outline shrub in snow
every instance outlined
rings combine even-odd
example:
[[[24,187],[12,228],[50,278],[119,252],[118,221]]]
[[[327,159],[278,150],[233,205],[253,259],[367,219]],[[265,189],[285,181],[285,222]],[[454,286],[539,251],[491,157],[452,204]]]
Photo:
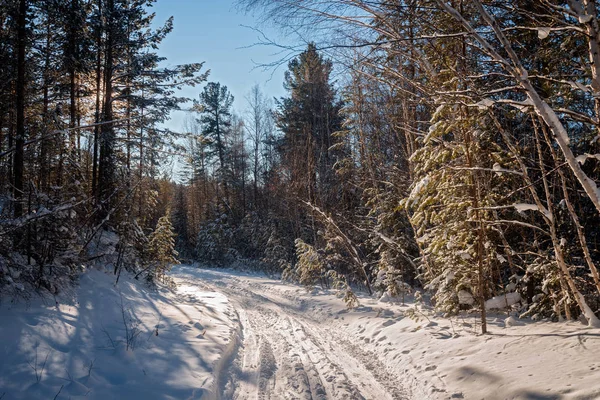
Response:
[[[343,300],[347,307],[347,308],[351,309],[356,308],[360,305],[358,299],[355,294],[348,285],[346,288],[344,291],[344,295]]]
[[[273,272],[278,271],[283,271],[290,268],[290,252],[288,246],[285,246],[284,242],[274,229],[273,229],[269,237],[265,246],[264,255],[261,261],[265,264],[268,270]]]
[[[77,279],[84,265],[89,262],[90,253],[83,246],[93,246],[89,242],[91,231],[96,228],[95,223],[86,188],[75,178],[85,170],[71,154],[65,154],[61,161],[66,173],[58,181],[52,180],[58,186],[51,186],[48,180],[45,185],[39,175],[34,177],[38,167],[30,169],[27,175],[27,195],[22,203],[23,215],[17,218],[10,217],[13,211],[8,205],[14,204],[13,199],[5,197],[0,198],[0,211],[2,219],[0,226],[0,288],[0,294],[7,294],[22,297],[29,297],[32,291],[47,291],[54,294],[70,287]],[[50,175],[57,171],[47,170]]]
[[[41,193],[32,194],[30,209],[27,215],[0,227],[0,238],[16,237],[16,240],[0,240],[0,253],[5,257],[6,265],[19,274],[10,273],[9,289],[20,296],[31,290],[45,289],[53,294],[57,294],[61,288],[69,286],[77,277],[80,271],[80,266],[84,261],[80,255],[82,236],[82,231],[77,227],[79,210],[75,205],[75,196],[68,202],[61,203],[57,200],[52,201],[45,195]]]
[[[329,270],[326,274],[326,278],[332,281],[331,285],[333,289],[338,290],[337,295],[342,298],[348,309],[355,308],[359,306],[359,302],[346,277],[333,270]]]
[[[531,260],[523,277],[516,280],[516,291],[520,294],[522,299],[526,306],[526,310],[519,316],[523,318],[535,315],[538,319],[545,318],[551,318],[555,320],[560,320],[564,310],[569,310],[566,314],[570,313],[570,309],[574,304],[568,293],[563,290],[563,285],[560,272],[556,263],[548,253],[541,253],[540,255]]]
[[[321,253],[316,250],[313,246],[306,243],[301,239],[297,238],[295,242],[296,248],[297,263],[285,269],[281,279],[298,282],[310,290],[319,283],[323,287],[329,286],[338,291],[338,296],[342,298],[348,308],[354,308],[358,306],[358,300],[351,287],[346,276],[328,267]]]
[[[137,219],[128,219],[120,223],[117,227],[117,233],[114,238],[114,242],[107,243],[109,250],[106,252],[110,255],[104,257],[114,265],[114,272],[117,276],[117,281],[119,280],[121,269],[124,268],[129,272],[136,273],[136,277],[143,272],[147,272],[154,273],[150,269],[149,264],[153,261],[149,258],[154,256],[148,250],[148,238],[138,224]]]
[[[237,226],[234,233],[235,240],[230,244],[235,248],[239,254],[239,256],[245,259],[259,259],[262,254],[271,233],[270,230],[269,221],[261,218],[259,214],[255,212],[251,212],[246,215]]]

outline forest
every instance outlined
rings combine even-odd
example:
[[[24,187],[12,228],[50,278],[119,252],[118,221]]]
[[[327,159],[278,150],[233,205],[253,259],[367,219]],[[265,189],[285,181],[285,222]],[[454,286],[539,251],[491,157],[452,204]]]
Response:
[[[284,49],[285,97],[273,99],[257,84],[245,98],[234,100],[224,81],[214,83],[201,62],[168,68],[156,51],[173,28],[173,20],[157,28],[153,23],[152,0],[0,0],[0,294],[25,299],[37,292],[56,293],[75,283],[86,267],[97,262],[111,263],[117,280],[122,272],[150,282],[168,279],[165,275],[174,262],[197,262],[213,267],[242,266],[307,286],[338,289],[349,308],[358,304],[357,291],[397,298],[411,294],[425,297],[442,315],[455,315],[463,311],[481,313],[481,332],[486,332],[486,311],[504,306],[517,308],[520,318],[585,321],[589,326],[600,327],[600,189],[600,9],[594,0],[392,0],[241,0],[237,6],[286,32],[294,32],[306,40]],[[164,127],[172,111],[186,109],[190,117],[179,133]],[[197,86],[197,98],[188,99],[178,94],[184,86]],[[279,46],[264,36],[265,45]]]

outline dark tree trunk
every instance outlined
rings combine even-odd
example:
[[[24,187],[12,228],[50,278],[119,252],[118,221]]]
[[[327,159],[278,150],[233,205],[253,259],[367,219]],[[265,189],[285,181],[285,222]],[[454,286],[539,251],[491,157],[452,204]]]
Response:
[[[13,179],[14,215],[16,218],[22,216],[23,212],[23,204],[22,204],[24,184],[24,153],[25,131],[25,78],[26,30],[26,17],[28,5],[26,0],[20,0],[17,22],[17,72],[16,95],[16,127],[15,148],[13,164],[14,181]]]
[[[112,99],[113,91],[112,82],[114,66],[113,49],[115,29],[114,24],[114,0],[108,0],[107,5],[107,29],[106,56],[104,70],[104,82],[103,123],[100,132],[100,144],[98,187],[97,189],[99,197],[97,201],[102,211],[98,214],[101,219],[105,217],[110,207],[110,198],[114,184],[114,142],[113,111]]]
[[[68,69],[70,84],[70,118],[69,126],[71,129],[69,133],[69,141],[70,151],[72,152],[76,149],[77,133],[74,128],[77,126],[77,64],[79,56],[77,50],[77,37],[78,17],[77,12],[79,5],[77,0],[71,0],[70,19],[70,26],[68,42]]]
[[[96,64],[96,92],[95,115],[95,123],[99,124],[101,119],[100,113],[101,105],[102,62],[102,32],[103,28],[99,25],[96,40],[97,49]],[[98,170],[98,162],[99,140],[100,128],[97,124],[94,128],[93,153],[92,170],[92,196],[97,200],[99,195],[97,190]],[[101,17],[102,14],[102,8],[103,0],[98,0],[98,12]]]
[[[46,43],[44,67],[43,103],[43,109],[42,113],[44,132],[48,132],[50,124],[49,107],[49,91],[50,81],[49,77],[50,61],[51,28],[50,23],[48,20],[46,32]],[[39,167],[39,176],[38,187],[45,192],[48,186],[49,166],[47,165],[48,151],[48,145],[47,140],[42,140],[40,144]]]

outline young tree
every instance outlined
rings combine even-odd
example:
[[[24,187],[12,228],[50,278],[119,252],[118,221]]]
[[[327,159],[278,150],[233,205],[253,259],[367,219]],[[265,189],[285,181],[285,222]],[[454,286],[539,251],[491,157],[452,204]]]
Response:
[[[147,250],[148,258],[154,266],[153,270],[156,277],[163,278],[166,272],[170,270],[172,265],[180,263],[177,259],[178,253],[175,249],[175,236],[174,229],[171,223],[169,214],[169,210],[165,215],[160,218],[155,229],[149,237]]]

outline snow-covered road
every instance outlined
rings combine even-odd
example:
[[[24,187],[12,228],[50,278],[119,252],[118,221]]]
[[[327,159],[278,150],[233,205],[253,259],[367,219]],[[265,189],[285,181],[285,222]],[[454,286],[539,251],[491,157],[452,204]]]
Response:
[[[358,342],[351,339],[353,335],[339,328],[339,315],[325,305],[309,302],[284,288],[278,289],[274,280],[265,285],[257,279],[215,270],[193,270],[182,268],[174,275],[181,281],[226,294],[237,313],[240,325],[238,341],[232,348],[231,361],[227,369],[218,372],[217,379],[221,386],[221,398],[248,399],[406,399],[402,384],[394,374],[388,372],[376,355],[366,350]]]
[[[576,322],[562,323],[516,320],[502,312],[488,313],[488,335],[478,335],[478,313],[465,314],[448,319],[412,299],[405,304],[382,302],[377,298],[359,294],[360,307],[349,312],[334,291],[316,289],[310,294],[304,288],[260,275],[227,270],[181,267],[174,268],[172,275],[178,283],[206,293],[217,292],[219,296],[228,299],[227,306],[234,320],[229,322],[232,337],[218,367],[213,370],[214,382],[212,393],[219,399],[427,399],[435,400],[464,399],[504,400],[509,399],[600,399],[599,364],[595,356],[600,348],[600,334]]]

